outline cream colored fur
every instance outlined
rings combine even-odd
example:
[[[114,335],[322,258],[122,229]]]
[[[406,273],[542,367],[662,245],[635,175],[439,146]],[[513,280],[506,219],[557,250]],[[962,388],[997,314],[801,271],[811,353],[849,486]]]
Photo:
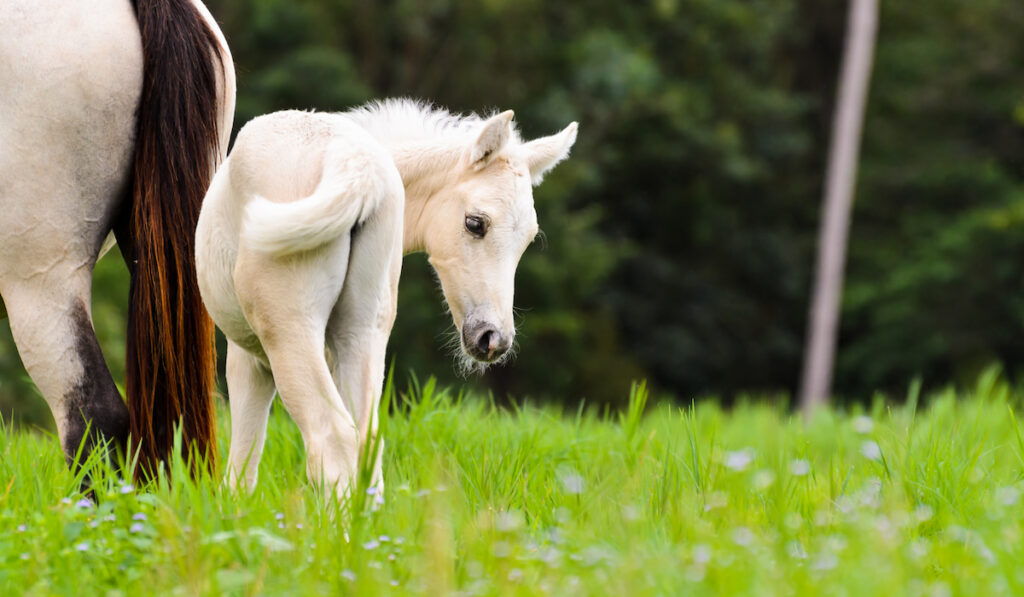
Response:
[[[520,141],[509,111],[490,118],[459,117],[406,100],[392,100],[340,114],[281,112],[257,118],[243,128],[229,157],[218,172],[206,198],[197,231],[197,266],[205,304],[229,340],[227,372],[232,421],[229,479],[232,484],[254,487],[265,437],[267,418],[275,388],[303,435],[310,481],[346,495],[356,471],[359,452],[374,438],[384,370],[384,355],[395,314],[402,253],[426,250],[441,281],[456,327],[484,326],[505,342],[513,337],[512,300],[515,268],[522,253],[538,232],[530,184],[567,155],[576,135],[575,122],[560,134],[530,143]],[[468,214],[488,220],[489,232],[481,239],[466,230]],[[381,484],[379,457],[374,479]]]

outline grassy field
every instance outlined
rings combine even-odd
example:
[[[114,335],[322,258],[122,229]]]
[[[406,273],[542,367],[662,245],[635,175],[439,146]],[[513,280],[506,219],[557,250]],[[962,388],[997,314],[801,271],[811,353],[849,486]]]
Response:
[[[1024,593],[1024,507],[1021,502],[1024,444],[1014,414],[1021,396],[989,372],[970,393],[943,392],[919,401],[913,387],[906,405],[890,407],[879,399],[868,412],[824,412],[806,424],[779,408],[749,402],[726,412],[707,402],[691,408],[644,407],[643,391],[634,392],[630,410],[621,417],[531,408],[511,412],[494,409],[484,400],[456,397],[430,385],[398,396],[396,413],[386,418],[386,496],[361,494],[360,504],[344,512],[306,484],[300,435],[282,410],[274,408],[259,488],[251,495],[233,495],[216,478],[136,488],[97,471],[97,505],[82,498],[53,438],[25,431],[0,430],[0,594],[201,594],[728,595],[1008,595]],[[221,443],[226,444],[229,422],[222,410]]]

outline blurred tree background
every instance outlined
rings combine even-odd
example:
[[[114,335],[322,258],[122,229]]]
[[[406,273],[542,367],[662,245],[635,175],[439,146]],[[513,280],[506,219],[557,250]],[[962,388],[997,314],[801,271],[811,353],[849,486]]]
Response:
[[[390,352],[401,378],[409,371],[494,392],[495,396],[615,405],[625,399],[631,379],[647,378],[665,394],[680,398],[792,393],[798,381],[830,123],[846,10],[840,0],[656,0],[645,2],[505,0],[249,0],[207,0],[226,33],[237,65],[239,92],[236,129],[258,114],[289,107],[339,111],[380,96],[422,97],[458,112],[513,108],[527,138],[552,133],[574,119],[582,123],[572,156],[534,193],[545,241],[528,249],[518,272],[516,304],[521,311],[518,359],[479,378],[457,380],[444,345],[452,326],[424,256],[407,256]],[[875,391],[901,391],[915,375],[934,385],[971,379],[985,365],[998,361],[1011,376],[1024,362],[1024,29],[1024,3],[993,0],[934,0],[928,3],[883,2],[854,214],[835,385],[840,399],[865,398]],[[95,323],[117,380],[123,377],[125,269],[115,253],[99,263],[94,302]],[[4,321],[0,341],[0,408],[26,420],[45,421],[46,411],[21,369]]]

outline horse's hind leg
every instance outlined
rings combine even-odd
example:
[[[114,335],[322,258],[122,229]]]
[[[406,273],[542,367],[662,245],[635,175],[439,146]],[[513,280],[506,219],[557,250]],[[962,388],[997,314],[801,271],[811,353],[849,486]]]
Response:
[[[32,276],[0,280],[0,284],[9,314],[12,333],[25,367],[49,405],[55,419],[62,447],[69,465],[73,465],[75,456],[81,446],[83,460],[101,437],[123,446],[128,434],[128,412],[105,363],[92,324],[90,309],[91,262],[87,259],[85,264],[65,264]]]

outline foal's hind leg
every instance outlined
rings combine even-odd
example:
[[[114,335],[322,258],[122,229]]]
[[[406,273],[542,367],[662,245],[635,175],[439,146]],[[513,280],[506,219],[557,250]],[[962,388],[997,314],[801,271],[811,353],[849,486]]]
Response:
[[[275,392],[274,380],[269,369],[241,347],[228,340],[226,372],[231,419],[231,438],[229,458],[229,483],[234,489],[241,485],[251,491],[256,485],[259,464],[265,440],[269,411]]]
[[[62,447],[69,465],[85,439],[83,459],[101,437],[123,446],[128,436],[128,411],[106,366],[92,325],[90,303],[91,263],[68,264],[28,277],[0,280],[0,286],[8,309],[12,333],[25,367],[49,405],[55,419]]]
[[[341,497],[347,494],[356,469],[359,437],[352,416],[338,394],[325,358],[324,332],[332,308],[340,295],[348,259],[348,241],[346,237],[319,249],[282,258],[269,257],[241,247],[235,271],[235,288],[244,313],[268,358],[273,377],[285,407],[301,431],[307,455],[307,472],[312,483],[332,489]]]

